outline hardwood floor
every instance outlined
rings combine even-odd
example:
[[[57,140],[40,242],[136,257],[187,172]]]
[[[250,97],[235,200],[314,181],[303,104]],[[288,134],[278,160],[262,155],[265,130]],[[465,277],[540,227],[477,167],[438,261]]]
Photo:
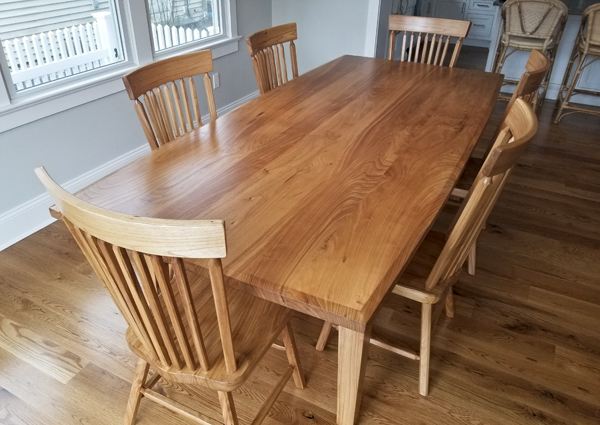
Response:
[[[441,318],[433,338],[430,395],[422,398],[418,393],[417,363],[376,347],[370,349],[359,424],[545,424],[600,424],[600,148],[600,116],[568,115],[558,125],[552,124],[553,102],[548,100],[541,109],[539,133],[511,177],[479,241],[476,276],[462,275],[455,289],[456,318]],[[125,323],[62,224],[55,223],[0,253],[0,424],[121,424],[136,360],[124,341]],[[335,424],[338,333],[334,332],[324,352],[313,349],[322,323],[299,313],[293,322],[308,387],[301,391],[289,382],[264,423],[268,424]],[[234,395],[241,423],[249,423],[286,361],[281,351],[271,350],[249,383]],[[410,344],[416,343],[417,308],[408,302],[390,298],[391,309],[383,308],[376,325],[381,330],[394,333]],[[219,418],[220,408],[216,392],[164,386],[162,390],[176,395],[190,405],[201,405],[208,416]],[[147,401],[142,401],[137,424],[183,424],[188,422]],[[506,104],[500,101],[482,140],[489,140]]]

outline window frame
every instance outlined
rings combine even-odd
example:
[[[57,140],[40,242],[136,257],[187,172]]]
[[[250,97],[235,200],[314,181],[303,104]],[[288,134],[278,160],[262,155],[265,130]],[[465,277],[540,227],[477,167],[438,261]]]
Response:
[[[3,77],[9,71],[6,62],[2,56],[0,63],[0,133],[54,114],[125,90],[122,81],[122,76],[145,64],[194,51],[206,49],[212,50],[213,59],[238,51],[238,42],[241,38],[237,32],[236,0],[221,0],[223,20],[223,35],[209,40],[200,40],[154,53],[151,32],[150,19],[145,1],[135,0],[116,0],[119,11],[125,61],[112,66],[87,72],[72,79],[68,78],[61,82],[18,93],[8,86],[13,83]]]

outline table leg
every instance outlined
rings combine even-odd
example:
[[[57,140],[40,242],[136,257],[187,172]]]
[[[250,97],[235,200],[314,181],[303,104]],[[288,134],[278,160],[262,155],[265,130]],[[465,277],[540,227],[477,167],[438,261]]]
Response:
[[[354,425],[358,417],[362,396],[362,388],[364,379],[367,360],[371,329],[369,324],[365,332],[359,332],[339,326],[338,363],[337,425]]]

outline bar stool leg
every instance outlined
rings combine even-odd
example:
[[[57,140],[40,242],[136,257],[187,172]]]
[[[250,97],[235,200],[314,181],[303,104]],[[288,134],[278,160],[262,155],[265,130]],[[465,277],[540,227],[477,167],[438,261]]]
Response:
[[[554,123],[558,123],[562,117],[561,115],[565,107],[567,106],[578,81],[587,55],[583,55],[580,51],[578,55],[579,58],[576,70],[572,80],[568,87],[565,97],[562,101],[558,112]]]
[[[501,44],[501,49],[499,53],[498,54],[497,58],[493,72],[496,73],[500,73],[504,64],[506,57],[506,52],[508,48],[508,46],[507,45]]]
[[[565,71],[558,94],[556,104],[557,107],[561,106],[561,104],[564,99],[565,90],[567,89],[568,85],[567,85],[569,77],[571,74],[572,68],[575,60],[578,56],[579,52],[578,48],[579,42],[579,35],[573,49],[570,56],[569,62]]]
[[[501,52],[503,48],[502,37],[499,37],[498,43],[493,63],[491,69],[492,73],[497,73],[496,69],[498,63],[501,56]]]

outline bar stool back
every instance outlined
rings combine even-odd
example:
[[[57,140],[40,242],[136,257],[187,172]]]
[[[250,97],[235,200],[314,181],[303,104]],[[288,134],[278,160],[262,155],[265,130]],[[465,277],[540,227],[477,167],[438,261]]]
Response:
[[[559,107],[555,120],[557,124],[563,116],[577,112],[582,112],[591,114],[600,115],[600,111],[579,106],[575,106],[569,103],[572,96],[577,94],[600,95],[599,91],[586,90],[576,88],[579,79],[583,69],[600,59],[600,2],[587,8],[582,15],[582,22],[580,28],[561,86],[557,100],[557,104]],[[575,61],[577,61],[577,67],[569,83],[567,84]],[[563,112],[566,110],[570,110],[570,112]]]
[[[503,30],[496,53],[493,69],[495,73],[500,73],[508,57],[518,50],[530,51],[539,50],[550,59],[551,65],[541,86],[543,90],[539,97],[539,103],[543,102],[547,88],[557,48],[561,38],[568,15],[568,8],[561,0],[509,0],[502,6]],[[519,82],[505,79],[504,84],[516,84]],[[534,110],[538,107],[536,102]]]

